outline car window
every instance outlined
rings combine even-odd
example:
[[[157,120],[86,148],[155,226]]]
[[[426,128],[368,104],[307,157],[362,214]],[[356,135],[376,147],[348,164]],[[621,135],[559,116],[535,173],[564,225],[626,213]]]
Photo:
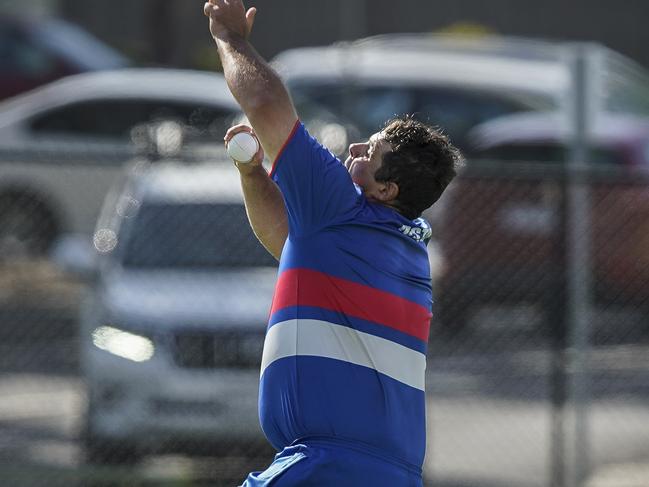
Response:
[[[536,162],[563,163],[567,161],[570,155],[569,150],[566,146],[559,144],[506,144],[477,151],[475,150],[470,153],[472,157],[478,159],[483,159],[507,161],[512,162]],[[596,147],[590,150],[589,162],[592,164],[624,164],[625,159],[622,153],[612,148]]]
[[[607,51],[604,61],[604,69],[600,70],[602,89],[605,94],[603,99],[604,109],[611,112],[633,114],[645,117],[649,117],[649,71],[635,62],[618,53]]]
[[[380,129],[385,121],[397,115],[412,114],[423,121],[439,125],[460,146],[464,145],[464,138],[468,130],[477,124],[498,116],[528,110],[522,103],[491,93],[470,92],[466,90],[438,87],[404,86],[343,86],[336,84],[305,83],[294,84],[291,88],[295,96],[310,98],[351,120],[366,137]]]
[[[155,204],[143,204],[135,218],[122,227],[118,253],[124,266],[130,268],[187,268],[200,269],[266,266],[277,266],[276,261],[257,240],[249,226],[243,204],[189,203],[185,204],[157,203]]]
[[[6,25],[0,25],[0,73],[4,73],[13,77],[18,76],[25,76],[29,78],[40,78],[45,77],[51,73],[55,68],[55,61],[52,56],[45,51],[31,44],[18,30]]]
[[[117,139],[130,140],[132,128],[142,124],[164,120],[173,120],[188,129],[189,140],[214,140],[215,135],[223,135],[229,120],[234,112],[225,108],[208,107],[203,105],[152,100],[121,100],[103,99],[80,102],[57,108],[35,117],[29,125],[34,134]]]

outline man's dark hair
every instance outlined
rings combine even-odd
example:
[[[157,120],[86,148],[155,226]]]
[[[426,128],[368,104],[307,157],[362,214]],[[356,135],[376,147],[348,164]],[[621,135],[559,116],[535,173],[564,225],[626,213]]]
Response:
[[[391,144],[392,150],[384,154],[382,164],[375,175],[375,179],[382,182],[393,181],[399,186],[399,195],[395,203],[397,207],[404,216],[411,219],[417,218],[426,209],[436,202],[457,173],[462,163],[462,158],[458,149],[452,145],[448,137],[439,130],[408,116],[403,116],[388,121],[381,132],[384,140]]]

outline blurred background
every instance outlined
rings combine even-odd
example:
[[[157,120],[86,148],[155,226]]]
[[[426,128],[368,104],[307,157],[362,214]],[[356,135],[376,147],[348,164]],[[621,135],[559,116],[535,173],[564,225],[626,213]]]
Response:
[[[435,303],[428,354],[428,445],[424,476],[427,487],[645,487],[649,485],[649,97],[648,4],[643,0],[511,1],[335,1],[261,0],[252,42],[282,75],[309,130],[335,153],[344,154],[350,142],[365,139],[393,115],[408,113],[441,127],[466,154],[466,167],[439,202],[424,214],[435,230],[429,249]],[[227,90],[199,1],[0,0],[0,484],[13,487],[88,486],[237,486],[251,469],[263,469],[274,455],[259,429],[256,410],[259,363],[277,266],[248,230],[237,175],[221,145],[225,129],[245,119]]]

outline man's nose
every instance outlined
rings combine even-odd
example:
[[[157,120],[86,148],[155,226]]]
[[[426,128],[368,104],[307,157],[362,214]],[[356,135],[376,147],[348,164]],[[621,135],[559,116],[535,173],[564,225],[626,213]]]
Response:
[[[363,154],[365,144],[363,143],[354,143],[349,146],[349,153],[352,158],[354,158],[358,157]]]

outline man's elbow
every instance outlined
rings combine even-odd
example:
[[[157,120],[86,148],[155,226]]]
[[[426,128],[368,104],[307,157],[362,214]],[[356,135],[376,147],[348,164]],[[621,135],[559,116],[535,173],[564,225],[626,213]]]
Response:
[[[243,109],[250,119],[259,118],[270,120],[276,119],[279,117],[292,117],[295,112],[290,98],[286,92],[269,90],[263,90],[248,97],[244,100],[240,100]]]
[[[272,257],[279,262],[281,257],[283,246],[276,246],[263,244],[265,248]]]
[[[279,261],[282,253],[283,248],[287,238],[286,234],[282,233],[278,234],[273,232],[263,233],[258,230],[254,232],[258,240],[263,246],[275,259]]]

